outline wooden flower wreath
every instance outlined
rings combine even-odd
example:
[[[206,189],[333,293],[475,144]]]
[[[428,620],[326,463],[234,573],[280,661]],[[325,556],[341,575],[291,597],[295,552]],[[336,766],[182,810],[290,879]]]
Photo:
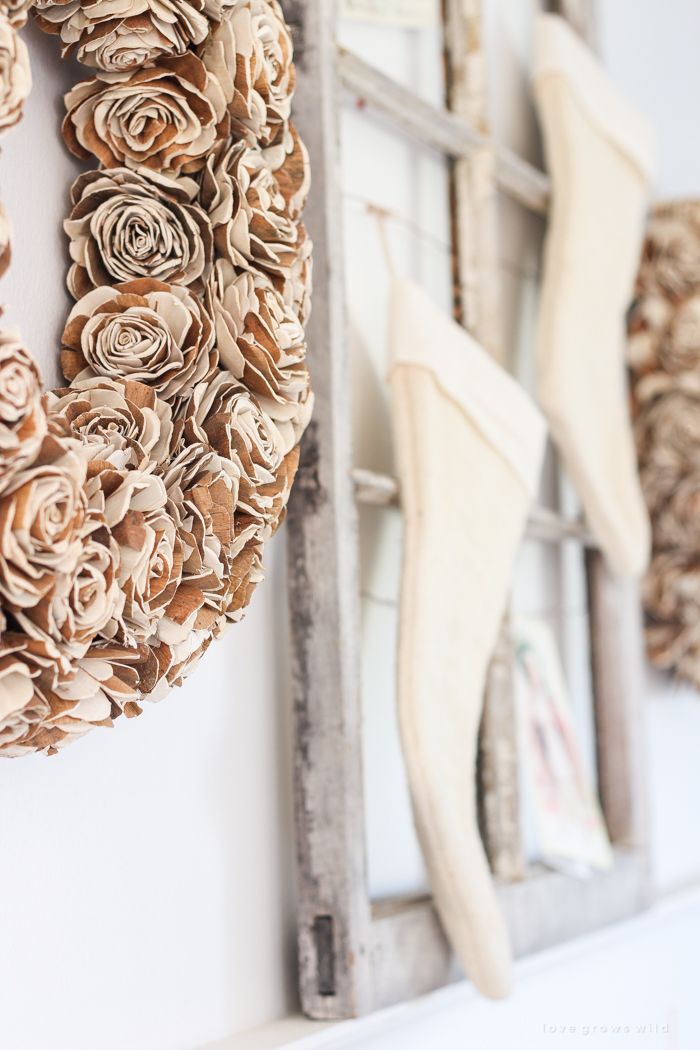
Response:
[[[647,651],[652,663],[700,686],[700,202],[692,200],[657,203],[651,210],[636,288],[635,300],[629,316],[628,361],[631,373],[632,407],[642,484],[652,523],[653,548],[651,561],[642,589],[645,607]]]
[[[65,223],[73,261],[67,284],[76,300],[63,334],[62,366],[68,387],[42,395],[39,373],[16,328],[0,332],[0,753],[8,757],[58,749],[120,715],[139,715],[141,700],[157,701],[191,672],[211,641],[240,619],[263,572],[262,547],[281,522],[298,461],[298,442],[313,408],[305,357],[304,325],[309,309],[311,246],[300,218],[309,183],[308,156],[289,118],[294,78],[291,38],[277,0],[37,0],[33,16],[44,31],[60,35],[64,56],[73,55],[96,72],[67,93],[63,136],[78,158],[97,157],[101,167],[80,176],[72,187],[73,211]],[[4,0],[0,5],[0,133],[18,121],[31,82],[27,50],[18,33],[32,4]],[[0,273],[10,264],[9,224],[0,213]]]

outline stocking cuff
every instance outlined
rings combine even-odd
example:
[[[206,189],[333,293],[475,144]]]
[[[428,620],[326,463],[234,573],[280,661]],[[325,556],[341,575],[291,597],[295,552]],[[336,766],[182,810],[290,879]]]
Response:
[[[561,16],[541,13],[536,17],[535,28],[534,64],[532,80],[535,87],[549,76],[560,76],[567,82],[577,99],[599,131],[629,158],[639,170],[647,184],[651,182],[654,172],[654,135],[652,126],[642,114],[614,89],[607,76],[591,52]]]
[[[546,419],[522,388],[467,331],[438,309],[418,285],[409,280],[395,279],[392,286],[392,298],[389,372],[398,364],[414,365],[431,371],[442,390],[461,407],[477,428],[509,465],[533,500],[537,493],[547,431]]]

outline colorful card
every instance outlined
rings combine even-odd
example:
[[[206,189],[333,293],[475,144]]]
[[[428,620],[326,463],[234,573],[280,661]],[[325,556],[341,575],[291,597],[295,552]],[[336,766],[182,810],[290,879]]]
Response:
[[[518,747],[526,798],[522,802],[531,806],[543,861],[577,874],[585,874],[588,866],[605,871],[613,866],[612,851],[599,804],[583,762],[571,705],[553,632],[547,623],[533,617],[516,615],[513,619],[513,635],[516,654],[514,678]]]

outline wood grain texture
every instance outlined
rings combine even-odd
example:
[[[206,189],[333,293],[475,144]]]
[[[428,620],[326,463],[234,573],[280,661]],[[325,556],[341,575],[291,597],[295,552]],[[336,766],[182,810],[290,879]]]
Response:
[[[625,850],[615,849],[615,867],[611,871],[595,873],[590,879],[583,880],[545,869],[533,870],[524,880],[497,887],[497,895],[510,933],[515,957],[521,957],[576,937],[635,914],[648,904],[647,860],[643,850]]]
[[[359,696],[359,602],[357,590],[356,515],[350,476],[351,446],[348,361],[344,307],[338,129],[338,96],[333,4],[328,0],[293,0],[283,6],[295,38],[297,81],[293,118],[308,147],[312,168],[312,188],[304,218],[314,243],[314,290],[312,314],[307,329],[309,367],[317,396],[314,417],[302,445],[301,464],[288,517],[296,741],[295,756],[296,825],[299,866],[299,951],[301,996],[304,1012],[315,1018],[342,1018],[365,1012],[370,1008],[369,907],[366,888]]]
[[[515,957],[520,958],[590,932],[635,914],[649,904],[647,858],[644,850],[615,848],[615,866],[610,872],[596,873],[588,880],[580,880],[539,866],[530,868],[520,881],[496,884],[497,897],[507,925]],[[388,1006],[458,979],[463,975],[451,952],[430,898],[399,898],[379,902],[373,906],[372,942],[375,961],[375,1009]]]
[[[500,269],[499,265],[495,149],[488,136],[485,61],[482,33],[480,0],[445,0],[444,6],[447,108],[457,117],[478,131],[482,137],[481,144],[467,156],[453,159],[451,170],[451,202],[452,206],[455,316],[489,351],[497,361],[503,362],[504,351],[500,315]]]
[[[460,977],[461,973],[453,955],[430,897],[401,897],[376,903],[372,908],[373,1009],[380,1009],[436,989]]]

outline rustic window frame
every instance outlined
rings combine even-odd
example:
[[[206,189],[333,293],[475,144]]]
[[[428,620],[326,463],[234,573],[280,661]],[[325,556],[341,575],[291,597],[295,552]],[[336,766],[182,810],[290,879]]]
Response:
[[[450,27],[449,79],[469,89],[448,91],[452,111],[435,109],[336,44],[334,0],[282,0],[294,36],[298,79],[293,116],[312,158],[313,184],[305,219],[314,243],[314,306],[308,327],[309,361],[316,393],[315,415],[302,442],[301,466],[289,506],[288,527],[292,626],[300,989],[303,1011],[313,1019],[356,1017],[438,988],[460,975],[429,895],[371,902],[367,890],[362,773],[358,569],[356,500],[381,503],[397,498],[394,480],[352,469],[349,366],[344,298],[339,149],[339,107],[342,88],[355,94],[405,133],[449,156],[452,162],[456,303],[465,323],[497,357],[499,349],[493,326],[498,293],[492,221],[497,189],[534,211],[546,215],[550,182],[544,174],[487,138],[483,109],[483,56],[474,42],[479,16],[479,0],[446,0],[445,18]],[[585,546],[600,798],[616,854],[614,870],[583,881],[541,868],[530,868],[522,881],[499,881],[497,891],[518,957],[640,911],[649,902],[641,743],[643,660],[639,595],[633,582],[613,579],[585,526],[536,507],[527,526],[529,535],[555,543],[574,538]],[[508,647],[491,671],[485,709],[497,733],[508,686]],[[560,8],[579,29],[590,27],[585,0],[560,0]],[[493,869],[508,871],[508,856],[489,850]],[[498,791],[499,768],[491,770]]]

